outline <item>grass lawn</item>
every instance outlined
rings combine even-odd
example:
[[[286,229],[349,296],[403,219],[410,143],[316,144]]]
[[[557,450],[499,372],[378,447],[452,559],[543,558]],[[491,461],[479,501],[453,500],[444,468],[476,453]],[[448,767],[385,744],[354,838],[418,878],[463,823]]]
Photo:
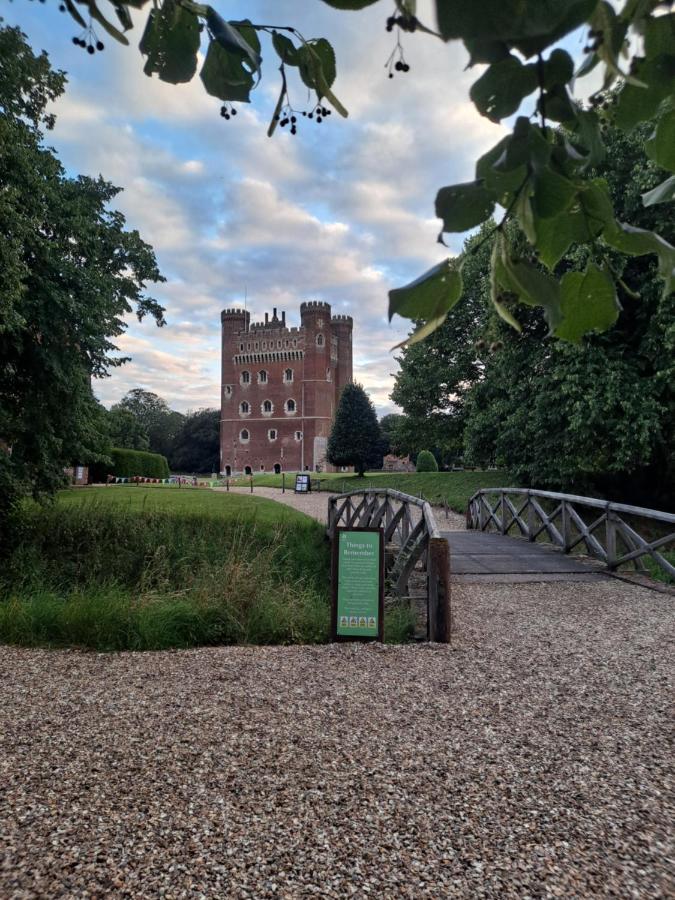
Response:
[[[481,488],[513,486],[513,481],[506,471],[482,471],[441,472],[435,473],[394,473],[372,472],[361,478],[353,474],[332,473],[312,474],[312,482],[321,480],[321,490],[341,492],[369,487],[390,488],[418,496],[422,494],[424,498],[435,504],[442,504],[445,500],[451,508],[460,513],[464,513],[471,496]],[[259,474],[253,476],[254,485],[279,488],[282,486],[282,475]],[[286,473],[286,489],[293,489],[295,478],[294,474]],[[242,485],[249,485],[249,477],[239,479],[236,483]]]

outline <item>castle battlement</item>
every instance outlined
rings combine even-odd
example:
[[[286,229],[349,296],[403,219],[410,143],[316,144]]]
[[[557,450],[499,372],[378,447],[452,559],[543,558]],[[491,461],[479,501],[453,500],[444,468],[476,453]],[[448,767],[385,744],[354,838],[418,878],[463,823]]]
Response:
[[[351,316],[342,314],[336,314],[331,317],[331,323],[345,323],[353,326],[353,319]]]
[[[331,308],[329,304],[323,301],[306,301],[301,304],[300,309],[301,315],[303,311],[310,310],[320,310],[330,312]]]

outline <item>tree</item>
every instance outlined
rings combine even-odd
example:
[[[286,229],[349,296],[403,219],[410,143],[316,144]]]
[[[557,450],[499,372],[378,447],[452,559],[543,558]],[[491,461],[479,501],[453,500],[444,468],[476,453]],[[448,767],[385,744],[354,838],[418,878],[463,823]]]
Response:
[[[139,317],[150,314],[162,325],[162,308],[145,293],[145,284],[162,280],[151,248],[133,231],[126,231],[123,215],[108,208],[119,190],[100,178],[68,178],[54,153],[43,145],[43,129],[53,126],[54,117],[44,112],[47,104],[63,92],[64,74],[52,70],[45,54],[35,57],[18,28],[0,28],[0,60],[11,60],[11,65],[3,65],[0,80],[0,299],[0,436],[8,450],[0,451],[0,528],[9,508],[21,494],[50,495],[63,481],[63,467],[74,462],[87,463],[103,457],[107,448],[105,412],[93,395],[91,381],[125,361],[112,355],[117,350],[112,340],[124,331],[124,317],[134,309]]]
[[[184,418],[180,428],[174,440],[171,458],[172,469],[183,472],[208,473],[218,472],[220,468],[220,411],[216,409],[202,409],[188,413]]]
[[[359,476],[363,476],[367,468],[371,468],[382,464],[383,442],[374,407],[361,385],[349,382],[342,391],[328,443],[327,452],[328,461],[337,466],[354,466]]]
[[[148,434],[136,415],[129,410],[119,406],[115,406],[108,412],[108,429],[112,446],[118,448],[147,451],[149,447]]]
[[[399,432],[403,424],[404,416],[393,413],[384,416],[380,419],[379,424],[383,442],[383,451],[385,455],[390,453],[397,454],[400,452],[399,445]]]
[[[675,473],[672,450],[675,440],[675,295],[663,296],[656,266],[647,256],[626,260],[617,254],[610,260],[620,281],[622,307],[615,328],[605,334],[585,338],[582,346],[546,341],[546,323],[534,308],[524,317],[522,335],[515,334],[486,304],[481,354],[485,372],[466,395],[466,453],[475,463],[504,463],[522,482],[539,487],[597,493],[661,508],[675,503]],[[650,129],[642,125],[631,136],[610,128],[604,136],[609,155],[592,175],[604,178],[619,214],[632,218],[639,227],[656,229],[671,240],[675,239],[675,226],[666,206],[641,207],[641,195],[660,183],[664,174],[645,154],[644,145]],[[577,246],[564,255],[555,271],[567,278],[579,278],[600,261],[584,246]]]
[[[134,388],[127,393],[119,403],[112,407],[111,411],[124,410],[134,415],[142,431],[147,434],[150,451],[170,457],[175,439],[183,423],[184,417],[181,413],[170,409],[166,401],[155,393],[139,388]]]
[[[654,129],[647,146],[650,157],[669,172],[675,171],[675,13],[665,0],[626,0],[618,11],[606,0],[481,0],[435,0],[436,17],[431,27],[417,19],[417,0],[395,0],[395,15],[387,9],[386,28],[397,37],[388,65],[389,74],[407,70],[400,39],[419,31],[446,41],[461,40],[470,56],[470,65],[488,65],[469,90],[478,113],[496,123],[517,115],[512,130],[476,162],[475,180],[440,188],[434,208],[442,224],[441,233],[463,233],[489,221],[499,206],[505,212],[496,226],[491,261],[490,299],[499,315],[512,327],[519,329],[524,306],[542,307],[550,334],[577,343],[584,333],[607,331],[617,320],[616,278],[610,262],[615,253],[657,256],[665,293],[675,284],[675,248],[653,232],[624,224],[615,214],[608,187],[591,172],[606,156],[601,126],[612,123],[627,133],[644,120]],[[200,74],[206,92],[222,101],[221,114],[228,119],[237,114],[233,103],[248,102],[262,75],[261,35],[269,40],[280,62],[281,88],[268,130],[271,137],[278,125],[296,132],[296,117],[288,99],[288,76],[295,71],[316,99],[305,112],[319,121],[333,110],[346,117],[348,113],[333,91],[337,67],[333,48],[326,38],[305,38],[294,26],[225,21],[213,7],[190,0],[157,0],[147,18],[139,48],[146,59],[144,71],[172,84],[191,80],[197,69],[203,33],[208,44]],[[389,293],[389,313],[423,321],[412,340],[420,340],[438,327],[463,295],[463,263],[449,258],[407,286]],[[123,44],[133,23],[129,7],[136,10],[145,0],[111,0],[104,14],[94,0],[78,0],[91,16],[88,24],[72,1],[64,5],[84,30],[78,41],[93,53],[96,47],[92,20]],[[585,272],[596,287],[589,302],[581,302],[577,278],[559,280],[550,273],[572,242],[600,250],[601,265]],[[599,92],[587,107],[573,98],[572,85],[599,65],[604,68],[602,92],[616,84],[616,102],[606,106]],[[587,31],[586,57],[576,74],[573,58],[556,43],[582,28]],[[538,252],[544,271],[508,241],[507,221],[517,221],[529,244]],[[642,196],[647,206],[675,198],[675,176],[671,175]],[[337,10],[361,10],[381,0],[323,0]],[[517,310],[508,308],[509,297],[519,301]],[[565,132],[549,127],[562,122]],[[122,32],[111,20],[114,11]]]
[[[391,397],[403,410],[405,417],[398,430],[399,443],[404,452],[414,457],[423,447],[431,447],[444,462],[451,462],[462,456],[466,396],[471,387],[480,377],[483,367],[475,348],[484,328],[487,311],[486,298],[489,287],[489,263],[491,251],[491,225],[485,225],[477,235],[466,242],[463,254],[465,301],[454,309],[443,324],[422,343],[415,342],[404,346],[398,359],[399,367]]]
[[[416,472],[438,472],[438,465],[434,456],[429,450],[421,450],[417,457],[416,466]]]

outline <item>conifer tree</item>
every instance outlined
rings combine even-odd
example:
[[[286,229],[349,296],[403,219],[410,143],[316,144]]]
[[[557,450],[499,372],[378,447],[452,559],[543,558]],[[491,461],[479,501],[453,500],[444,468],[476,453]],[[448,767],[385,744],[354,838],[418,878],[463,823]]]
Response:
[[[342,392],[328,444],[327,453],[328,460],[334,465],[343,466],[354,466],[359,476],[363,476],[366,469],[381,465],[383,453],[383,441],[374,406],[360,384],[348,383]]]

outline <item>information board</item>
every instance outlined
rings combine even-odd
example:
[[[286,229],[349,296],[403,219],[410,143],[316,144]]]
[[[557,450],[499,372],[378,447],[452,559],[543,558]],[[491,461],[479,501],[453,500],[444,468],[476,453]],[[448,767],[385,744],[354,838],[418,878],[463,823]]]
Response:
[[[333,546],[332,585],[332,636],[334,640],[383,640],[384,584],[384,554],[383,531],[378,528],[337,528]]]
[[[311,492],[311,488],[310,473],[298,473],[296,476],[295,493],[304,493]]]

